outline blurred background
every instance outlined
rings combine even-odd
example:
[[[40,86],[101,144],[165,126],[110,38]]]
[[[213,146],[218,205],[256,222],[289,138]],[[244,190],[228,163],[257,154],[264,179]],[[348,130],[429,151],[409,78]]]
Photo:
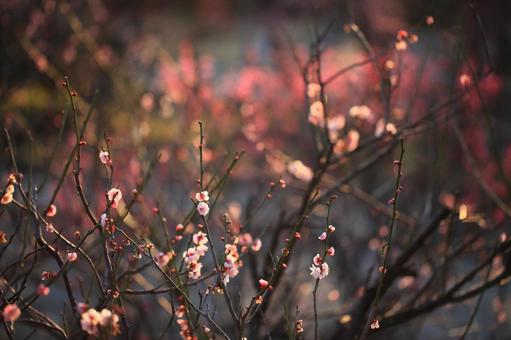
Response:
[[[199,131],[197,121],[204,121],[206,138],[205,161],[207,176],[223,174],[236,151],[246,151],[226,188],[217,212],[228,212],[239,227],[272,181],[285,180],[288,187],[277,191],[269,204],[255,218],[250,231],[257,236],[278,223],[280,217],[297,209],[315,163],[314,116],[309,113],[310,97],[301,68],[315,51],[313,42],[328,28],[320,47],[323,79],[333,78],[325,90],[336,138],[344,139],[341,155],[380,135],[385,106],[381,99],[382,71],[393,88],[388,120],[398,129],[416,121],[423,127],[407,137],[405,170],[397,249],[442,205],[465,206],[472,218],[468,223],[457,223],[452,235],[461,239],[482,229],[495,230],[455,266],[451,275],[477,264],[480,254],[501,231],[508,230],[509,219],[474,181],[471,165],[457,140],[449,120],[455,113],[462,134],[486,184],[506,203],[511,196],[511,117],[508,111],[510,94],[511,27],[507,15],[510,5],[505,1],[432,1],[404,0],[348,1],[252,0],[104,1],[100,0],[42,1],[0,0],[0,122],[13,136],[19,168],[26,174],[30,171],[39,202],[49,201],[75,137],[66,92],[61,83],[66,75],[77,94],[77,105],[83,114],[94,107],[83,153],[84,185],[96,212],[101,208],[106,179],[96,154],[108,138],[116,168],[114,183],[127,193],[139,182],[155,154],[160,155],[133,223],[143,235],[151,235],[154,217],[151,211],[158,201],[172,228],[186,216],[197,188]],[[371,269],[379,260],[378,251],[388,231],[389,215],[387,204],[395,183],[392,161],[397,155],[391,152],[343,188],[331,220],[339,228],[332,274],[321,286],[321,327],[325,337],[350,320],[347,313]],[[474,306],[470,302],[445,307],[419,320],[383,330],[374,338],[458,339]],[[311,293],[314,286],[307,269],[319,245],[315,242],[325,211],[317,211],[304,232],[304,252],[297,255],[291,272],[289,307],[299,306],[306,325],[305,339],[311,338]],[[504,339],[509,337],[509,289],[502,285],[486,294],[469,337],[475,339]],[[416,274],[403,277],[395,288],[394,302],[419,288],[439,260],[435,255],[445,250],[445,227],[421,255]],[[75,194],[70,175],[55,202],[61,212],[55,222],[73,230],[87,224],[79,202],[71,202]],[[332,169],[326,186],[340,179],[382,148],[373,143]],[[282,339],[282,305],[274,304],[261,332]],[[166,323],[157,314],[133,327],[138,339],[151,338],[151,331]],[[467,96],[440,109],[436,108],[472,82],[479,83]],[[12,170],[7,151],[0,154],[3,183]],[[156,307],[156,298],[141,298],[133,304],[151,312]],[[236,279],[234,287],[255,289],[247,272]],[[368,62],[368,49],[353,30],[353,23],[359,27],[376,58]],[[407,32],[407,43],[399,45],[401,31]],[[356,63],[355,67],[336,77],[336,72]],[[41,300],[39,307],[53,313]],[[263,252],[270,249],[263,237]]]

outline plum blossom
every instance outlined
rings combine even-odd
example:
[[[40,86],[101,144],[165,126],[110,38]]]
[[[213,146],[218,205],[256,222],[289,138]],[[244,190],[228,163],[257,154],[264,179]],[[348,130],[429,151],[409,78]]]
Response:
[[[46,213],[46,216],[49,217],[54,217],[57,213],[57,207],[53,204],[51,204]]]
[[[0,203],[3,205],[7,205],[11,203],[13,199],[13,194],[11,193],[6,192],[2,197]]]
[[[188,263],[196,262],[199,260],[200,256],[196,250],[195,247],[194,247],[187,249],[183,254],[183,256],[185,263],[190,264]]]
[[[100,223],[103,228],[105,227],[107,219],[107,216],[104,212],[100,217]]]
[[[321,256],[318,254],[316,254],[313,259],[313,264],[316,266],[320,266],[323,260]]]
[[[80,322],[82,330],[86,332],[87,334],[92,335],[98,335],[99,331],[98,326],[101,320],[101,314],[93,308],[88,309],[88,310],[81,314],[81,318]]]
[[[198,192],[195,196],[195,199],[200,202],[205,202],[209,201],[209,196],[208,191],[200,191],[202,192]]]
[[[462,73],[459,78],[459,82],[462,87],[467,88],[471,85],[472,81],[472,77],[469,75],[465,73]]]
[[[249,233],[244,233],[239,236],[239,244],[242,246],[248,246],[252,244],[253,242],[253,238],[251,234]]]
[[[10,180],[9,178],[9,183],[6,188],[5,192],[1,199],[1,202],[0,202],[2,205],[6,205],[11,203],[13,199],[14,190],[14,186],[13,183],[16,183],[15,179],[11,179],[13,178],[11,174]]]
[[[231,277],[236,277],[239,273],[238,265],[235,260],[231,257],[227,257],[223,265],[223,272],[222,279],[225,285],[229,282]]]
[[[111,202],[111,206],[114,210],[115,209],[118,207],[119,202],[122,198],[122,193],[119,189],[115,188],[113,188],[109,190],[107,194],[109,202]]]
[[[313,98],[320,94],[321,88],[321,87],[319,84],[315,83],[309,83],[307,86],[307,95],[309,98]]]
[[[207,203],[203,202],[200,202],[197,206],[197,210],[200,215],[202,216],[206,216],[209,212],[210,209]]]
[[[2,314],[5,321],[10,323],[14,323],[21,315],[21,311],[17,305],[15,304],[7,304],[4,308]]]
[[[46,296],[50,294],[50,288],[43,284],[39,284],[37,288],[37,294],[40,296]]]
[[[329,273],[329,265],[325,262],[323,262],[320,266],[316,266],[314,265],[309,268],[311,271],[311,276],[312,276],[316,279],[322,279],[326,277]]]
[[[199,279],[201,275],[201,270],[203,266],[203,264],[199,262],[190,262],[188,266],[189,271],[188,274],[189,278],[194,279]]]
[[[89,309],[89,305],[85,303],[79,302],[77,305],[77,309],[80,314],[83,314],[84,313]]]
[[[226,257],[222,269],[222,279],[225,285],[230,281],[230,278],[237,276],[239,273],[239,268],[241,265],[240,257],[237,246],[233,244],[225,244],[225,253]]]
[[[77,260],[78,256],[76,252],[69,252],[67,255],[67,260],[70,262],[75,262]]]
[[[308,119],[311,124],[317,126],[322,126],[324,123],[324,106],[322,102],[320,101],[314,101],[310,106],[309,117]]]
[[[209,242],[208,241],[206,234],[201,231],[200,231],[196,233],[192,236],[193,243],[197,245],[203,245]]]
[[[251,247],[252,251],[257,252],[261,249],[262,245],[262,243],[261,239],[257,238],[252,244]]]
[[[349,110],[349,115],[354,118],[357,118],[363,120],[372,121],[373,119],[373,114],[371,110],[368,106],[364,105],[360,105],[362,106],[352,106]]]
[[[183,254],[184,261],[188,269],[188,277],[192,279],[199,279],[201,275],[202,263],[199,262],[201,256],[204,256],[208,249],[206,245],[208,241],[206,234],[201,231],[199,231],[192,236],[192,240],[195,246],[188,248]]]
[[[332,256],[334,256],[335,252],[335,248],[333,247],[329,247],[327,250],[327,255]]]
[[[379,322],[379,320],[376,320],[376,319],[372,321],[370,325],[370,328],[373,329],[378,329],[380,327]]]
[[[324,232],[317,238],[322,241],[326,240],[327,236],[326,232]]]
[[[100,314],[101,314],[100,325],[110,330],[110,332],[114,335],[119,335],[120,333],[120,328],[119,321],[120,319],[118,315],[107,309],[103,309]]]
[[[155,260],[160,267],[165,267],[170,261],[171,257],[166,253],[160,252],[155,258]]]
[[[112,163],[112,161],[108,152],[106,151],[101,150],[99,153],[99,158],[101,162],[102,163],[106,165],[111,165]]]
[[[269,285],[268,281],[263,279],[261,279],[257,282],[259,283],[259,287],[262,289],[266,289]]]
[[[99,312],[93,308],[90,308],[81,314],[81,318],[80,322],[82,330],[86,332],[87,334],[95,336],[99,335],[99,326],[107,330],[113,335],[119,335],[120,333],[119,316],[106,308]]]

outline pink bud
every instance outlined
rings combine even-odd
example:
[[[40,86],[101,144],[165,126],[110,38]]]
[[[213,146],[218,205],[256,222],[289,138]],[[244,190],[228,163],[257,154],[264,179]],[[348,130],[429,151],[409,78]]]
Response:
[[[78,257],[76,252],[71,252],[67,254],[67,260],[70,262],[75,262],[77,260],[77,256]]]
[[[264,280],[265,279],[260,279],[259,281],[259,285],[261,289],[266,289],[268,286],[268,281]]]
[[[51,204],[46,213],[46,216],[49,217],[54,217],[56,215],[57,211],[57,207],[53,204]]]
[[[40,296],[45,296],[49,295],[50,291],[50,288],[43,284],[39,284],[39,286],[37,288],[37,294]]]

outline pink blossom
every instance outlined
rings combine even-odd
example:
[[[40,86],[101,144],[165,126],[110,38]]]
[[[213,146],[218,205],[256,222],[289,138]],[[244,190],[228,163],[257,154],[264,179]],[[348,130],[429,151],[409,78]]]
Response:
[[[328,228],[329,233],[330,232],[334,232],[336,228],[332,225],[329,225]]]
[[[108,152],[106,151],[101,150],[99,153],[99,158],[102,163],[106,165],[111,165],[112,162],[110,156]]]
[[[50,288],[43,284],[39,284],[37,288],[37,294],[40,296],[46,296],[50,294]]]
[[[183,318],[185,315],[186,311],[186,307],[184,305],[180,305],[176,310],[176,317],[181,318]]]
[[[379,320],[373,320],[371,323],[370,327],[372,328],[370,329],[377,329],[381,326],[379,324]]]
[[[106,328],[110,330],[110,331],[113,335],[117,335],[120,334],[119,316],[106,308],[101,311],[100,316],[101,314],[101,318],[99,322],[101,326]]]
[[[200,231],[196,233],[195,233],[192,238],[193,242],[197,245],[203,245],[209,242],[208,241],[206,234],[201,231]]]
[[[109,190],[107,194],[109,202],[111,202],[111,207],[115,209],[116,207],[117,209],[118,205],[119,202],[122,198],[122,193],[119,189],[115,188],[113,188]]]
[[[107,219],[107,216],[104,212],[100,217],[100,223],[103,228],[105,227]]]
[[[200,202],[205,202],[209,201],[209,196],[208,191],[200,191],[202,192],[198,192],[195,196],[196,200]]]
[[[326,232],[324,232],[317,238],[322,241],[326,240],[327,236]]]
[[[208,214],[210,209],[207,203],[203,202],[200,202],[197,206],[197,210],[200,215],[205,216]]]
[[[77,309],[80,314],[82,314],[86,312],[88,310],[89,306],[89,305],[85,303],[79,302],[77,305]]]
[[[183,254],[184,261],[187,263],[197,262],[198,261],[200,257],[195,248],[188,248]]]
[[[258,252],[261,248],[262,247],[262,243],[261,239],[257,238],[253,243],[251,246],[251,247],[254,252]]]
[[[335,252],[335,248],[333,247],[329,247],[327,250],[327,254],[330,256],[334,256]]]
[[[470,86],[472,82],[472,77],[469,75],[465,73],[464,73],[459,76],[459,81],[461,85],[461,86],[466,88]]]
[[[4,205],[6,205],[12,202],[13,198],[13,194],[8,192],[7,192],[2,196],[1,200],[1,204]]]
[[[205,245],[199,245],[195,247],[195,249],[198,255],[203,256],[205,256],[205,254],[208,250],[208,247]]]
[[[86,332],[87,334],[92,335],[98,335],[99,331],[98,326],[99,325],[102,318],[100,313],[93,308],[89,308],[88,310],[83,313],[82,313],[80,322],[82,330]]]
[[[161,252],[155,257],[155,260],[160,267],[164,267],[165,266],[169,263],[171,258],[170,257],[168,254]]]
[[[311,276],[312,276],[316,279],[322,279],[326,277],[329,273],[329,267],[327,263],[325,262],[323,262],[320,266],[316,266],[314,265],[309,268],[311,271]]]
[[[261,279],[257,282],[259,283],[259,287],[262,289],[266,289],[267,288],[269,284],[268,281],[264,280],[265,279]]]
[[[189,264],[189,268],[188,277],[192,279],[199,279],[201,275],[201,271],[203,264],[199,262],[193,262]]]
[[[323,261],[322,257],[318,254],[316,254],[313,259],[313,264],[316,266],[320,266]]]
[[[177,224],[175,228],[176,232],[179,232],[184,230],[184,226],[181,224]]]
[[[319,84],[315,83],[309,83],[307,86],[307,95],[309,98],[313,98],[317,96],[320,92],[321,91],[321,87]]]
[[[21,315],[21,311],[17,305],[15,304],[7,304],[4,308],[2,314],[3,316],[5,321],[8,322],[12,323],[16,321],[20,316]]]
[[[51,204],[46,213],[46,216],[49,217],[54,217],[57,213],[57,207],[53,204]]]
[[[67,260],[70,262],[75,262],[77,260],[77,256],[78,257],[76,252],[69,252],[67,255]]]
[[[253,243],[253,239],[251,234],[249,233],[244,233],[239,236],[239,244],[243,246],[248,246],[252,244]]]

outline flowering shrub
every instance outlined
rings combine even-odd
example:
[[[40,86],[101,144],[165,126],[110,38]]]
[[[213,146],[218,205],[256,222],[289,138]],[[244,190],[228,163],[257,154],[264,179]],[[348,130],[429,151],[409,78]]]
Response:
[[[484,295],[490,296],[499,336],[507,331],[506,291],[511,275],[509,220],[511,216],[511,147],[489,110],[504,92],[502,77],[496,72],[484,21],[473,5],[478,50],[471,50],[427,12],[419,24],[389,28],[382,24],[383,37],[366,36],[366,25],[356,24],[353,17],[339,25],[338,17],[328,23],[320,22],[307,48],[287,33],[272,51],[269,65],[250,53],[239,70],[215,68],[214,57],[199,53],[188,40],[180,44],[175,58],[147,36],[126,43],[127,63],[116,49],[97,43],[95,32],[81,21],[74,7],[66,2],[43,1],[42,8],[34,11],[19,44],[40,73],[59,84],[60,98],[54,102],[63,112],[51,117],[51,146],[28,130],[25,121],[6,114],[0,198],[0,307],[3,324],[0,337],[116,338],[251,339],[269,338],[308,339],[397,338],[428,322],[450,336],[463,338],[473,330]],[[93,84],[91,74],[62,79],[59,68],[77,74],[78,44],[88,51],[96,68],[113,80],[111,104],[97,103],[85,93]],[[44,45],[36,42],[55,14],[69,25],[74,35],[63,50],[62,63],[44,54]],[[106,24],[107,11],[100,2],[91,2],[94,25]],[[331,37],[344,32],[354,47],[346,48]],[[454,309],[439,327],[435,310]],[[137,75],[147,73],[155,75],[141,87]],[[24,95],[9,96],[7,108]]]

